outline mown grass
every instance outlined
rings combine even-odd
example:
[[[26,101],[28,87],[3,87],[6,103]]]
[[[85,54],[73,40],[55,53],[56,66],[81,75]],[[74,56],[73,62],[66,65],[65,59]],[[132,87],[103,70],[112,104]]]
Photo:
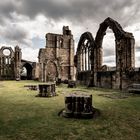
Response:
[[[140,140],[140,96],[127,95],[128,98],[119,98],[113,99],[98,95],[105,94],[115,95],[118,96],[125,95],[127,94],[112,90],[93,88],[88,88],[80,86],[74,89],[67,88],[67,85],[62,85],[57,87],[57,92],[58,96],[50,98],[43,98],[35,97],[38,93],[38,91],[31,91],[24,88],[24,85],[29,84],[38,84],[34,81],[1,81],[0,84],[0,140],[72,140],[70,139],[77,140]],[[98,118],[94,119],[85,120],[81,119],[69,119],[58,116],[58,112],[64,107],[64,99],[65,95],[74,92],[81,92],[79,91],[88,93],[93,95],[93,106],[100,110],[101,114]]]

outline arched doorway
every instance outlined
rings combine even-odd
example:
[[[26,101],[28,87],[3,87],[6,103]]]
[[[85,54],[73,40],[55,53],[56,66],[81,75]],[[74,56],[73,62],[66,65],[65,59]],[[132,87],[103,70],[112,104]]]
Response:
[[[102,44],[104,36],[106,33],[107,28],[110,28],[113,32],[115,37],[115,41],[116,59],[116,69],[119,70],[120,70],[120,68],[126,69],[127,68],[134,67],[134,38],[132,34],[124,31],[119,23],[114,20],[110,18],[107,18],[101,23],[96,35],[95,42],[97,46],[96,51],[96,61],[97,71],[100,71],[102,67],[103,61],[103,49]]]
[[[107,18],[101,23],[96,35],[95,42],[94,40],[91,33],[87,32],[81,35],[78,45],[78,46],[75,58],[76,62],[77,70],[77,80],[81,82],[85,82],[83,84],[92,83],[91,85],[100,87],[122,89],[122,88],[125,83],[124,81],[126,76],[125,71],[133,69],[135,65],[134,49],[134,45],[135,41],[132,33],[126,32],[123,30],[119,23],[110,18]],[[107,28],[110,28],[114,34],[115,38],[115,53],[116,69],[112,71],[108,71],[108,67],[107,66],[103,66],[103,47],[102,45],[104,36],[106,33]],[[89,55],[86,54],[88,53]],[[89,70],[88,68],[89,65]]]
[[[115,45],[116,47],[115,42],[115,37],[113,31],[109,28],[108,29],[107,27],[106,34],[103,39],[102,45],[103,49],[103,64],[101,64],[108,67],[108,70],[115,70],[116,68],[116,52]]]
[[[58,73],[56,65],[53,61],[48,61],[46,67],[46,72],[45,70],[46,74],[46,81],[53,81],[57,80],[58,76]]]
[[[114,20],[110,18],[107,18],[101,23],[99,28],[95,39],[96,47],[96,52],[94,57],[96,60],[96,72],[97,78],[96,85],[100,87],[117,88],[122,89],[123,85],[123,76],[126,70],[129,69],[133,68],[135,66],[134,55],[134,38],[132,34],[124,31],[119,23]],[[115,72],[108,71],[107,73],[108,68],[103,66],[103,49],[102,45],[104,36],[106,33],[107,28],[109,28],[113,31],[115,38],[115,47],[116,65],[116,69],[113,71]]]
[[[22,67],[21,80],[32,80],[32,72],[33,68],[31,64],[27,63],[25,63]]]

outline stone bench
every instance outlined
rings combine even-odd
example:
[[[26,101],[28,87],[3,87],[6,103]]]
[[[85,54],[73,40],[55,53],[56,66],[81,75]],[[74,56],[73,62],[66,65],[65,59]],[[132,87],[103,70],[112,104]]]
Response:
[[[140,93],[140,84],[133,84],[128,87],[128,92],[131,93]]]

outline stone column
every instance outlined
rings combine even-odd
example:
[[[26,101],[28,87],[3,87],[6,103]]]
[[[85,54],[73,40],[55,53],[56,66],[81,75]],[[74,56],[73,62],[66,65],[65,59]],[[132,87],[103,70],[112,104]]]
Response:
[[[0,59],[0,80],[1,78],[1,68],[2,70],[1,63],[1,56]]]
[[[82,51],[82,71],[84,71],[84,57],[83,52],[84,54],[83,48]]]
[[[60,57],[59,56],[59,50],[60,44],[60,40],[59,36],[56,36],[56,58]]]
[[[90,48],[88,46],[88,70],[91,70],[90,57]]]
[[[70,79],[73,80],[74,80],[74,41],[71,37],[70,42],[70,49],[69,47],[70,51]]]
[[[43,70],[43,63],[41,63],[41,81],[42,83],[44,81],[43,76],[44,78],[43,72],[44,68]]]
[[[87,69],[87,55],[86,57],[87,51],[85,47],[85,72]]]
[[[15,68],[14,72],[15,70],[15,78],[16,80],[20,80],[21,64],[21,57],[22,53],[21,55],[21,50],[18,45],[17,47],[16,45],[15,50],[15,65],[14,63],[15,67],[14,70]]]

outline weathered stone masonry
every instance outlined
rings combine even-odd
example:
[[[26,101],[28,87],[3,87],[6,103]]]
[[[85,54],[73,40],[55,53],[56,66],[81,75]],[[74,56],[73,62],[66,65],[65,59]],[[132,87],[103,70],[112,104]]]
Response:
[[[60,79],[63,81],[66,80],[73,80],[74,78],[74,43],[73,36],[71,33],[71,31],[68,26],[64,26],[63,29],[63,35],[50,33],[46,34],[46,48],[41,48],[39,52],[39,56],[38,56],[40,68],[39,73],[39,80],[44,82],[49,81],[54,81]]]
[[[76,54],[77,76],[77,80],[81,83],[87,84],[87,85],[100,87],[121,89],[126,88],[127,88],[128,85],[134,82],[140,82],[140,78],[139,77],[140,71],[136,71],[135,68],[135,45],[134,47],[135,42],[134,38],[132,34],[132,33],[125,32],[122,28],[119,23],[110,18],[107,18],[101,23],[98,31],[97,32],[95,39],[93,38],[91,33],[87,32],[83,33],[78,44],[78,46]],[[116,62],[116,66],[115,70],[108,70],[108,67],[102,65],[103,54],[102,53],[103,48],[102,47],[103,38],[106,33],[107,27],[111,28],[114,33],[115,39]],[[88,70],[87,66],[90,65],[89,69]],[[86,49],[86,48],[90,48],[91,49]]]
[[[21,63],[21,49],[17,46],[15,47],[15,51],[12,51],[14,50],[10,47],[3,47],[5,46],[1,47],[0,52],[0,80],[14,80],[14,79],[18,80],[20,79]]]

